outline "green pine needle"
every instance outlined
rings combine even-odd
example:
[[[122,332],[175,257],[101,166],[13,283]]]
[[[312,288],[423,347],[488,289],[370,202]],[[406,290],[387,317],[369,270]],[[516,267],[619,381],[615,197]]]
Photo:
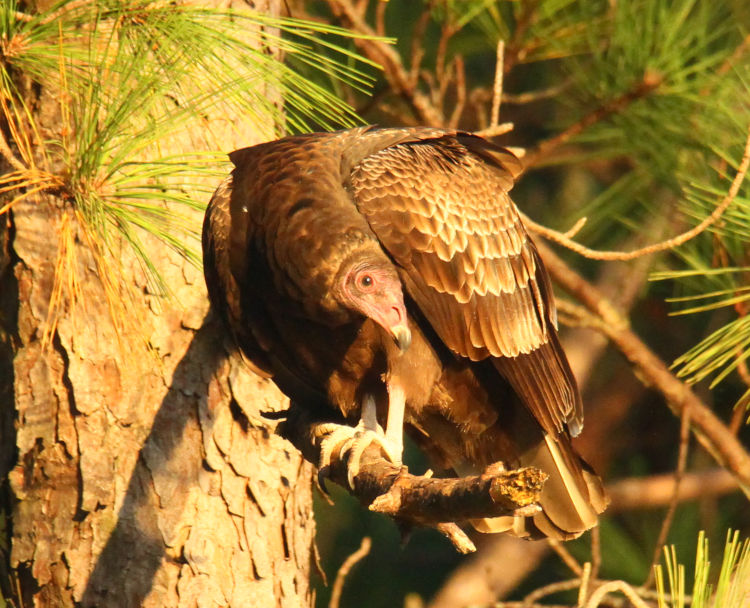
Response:
[[[692,596],[688,598],[685,594],[685,567],[678,562],[675,546],[665,547],[664,553],[667,578],[666,585],[662,565],[655,566],[655,576],[658,604],[660,608],[683,608],[689,603],[694,608],[748,608],[750,604],[750,538],[740,542],[739,532],[730,530],[727,535],[722,562],[718,574],[712,572],[710,559],[708,539],[701,530],[698,539],[696,553],[696,562],[693,580]]]
[[[59,177],[64,197],[75,205],[89,232],[116,261],[120,259],[113,248],[118,239],[125,239],[139,260],[151,287],[159,294],[167,291],[156,262],[150,259],[141,237],[149,233],[196,265],[200,263],[198,248],[200,215],[189,211],[203,208],[211,193],[205,183],[216,183],[229,169],[224,154],[177,154],[166,152],[175,133],[203,132],[203,116],[228,110],[254,124],[275,125],[275,136],[290,131],[307,131],[313,123],[331,129],[360,122],[352,108],[323,86],[293,71],[280,55],[359,90],[367,90],[373,81],[360,66],[375,66],[345,47],[351,35],[341,28],[291,19],[273,18],[258,12],[171,5],[147,1],[136,4],[113,0],[62,0],[39,14],[22,15],[17,0],[9,0],[0,7],[0,36],[8,42],[0,62],[0,95],[9,102],[5,113],[9,123],[27,122],[34,131],[33,118],[13,82],[12,71],[23,73],[44,86],[61,91],[61,139],[45,141],[44,152],[54,165],[65,167]]]

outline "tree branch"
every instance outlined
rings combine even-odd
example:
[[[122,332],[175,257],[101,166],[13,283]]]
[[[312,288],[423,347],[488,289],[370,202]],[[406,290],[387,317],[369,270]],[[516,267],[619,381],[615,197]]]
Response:
[[[645,477],[637,477],[621,479],[607,485],[606,489],[611,501],[607,511],[616,512],[639,509],[658,508],[669,504],[673,498],[675,485],[673,472]],[[737,481],[733,475],[724,469],[712,469],[704,471],[685,473],[677,489],[676,498],[679,503],[711,496],[717,496],[737,491]]]
[[[533,232],[574,251],[587,258],[601,260],[614,260],[625,261],[674,248],[694,238],[717,222],[735,199],[750,167],[750,128],[749,126],[742,159],[729,189],[722,201],[715,207],[711,214],[694,227],[676,236],[662,242],[628,252],[614,251],[597,251],[584,246],[572,240],[568,233],[561,233],[543,226],[523,215],[524,224]],[[580,219],[573,230],[580,224]]]
[[[360,16],[350,0],[327,0],[335,16],[340,19],[343,25],[366,38],[354,38],[354,42],[367,57],[381,66],[385,76],[395,93],[401,96],[411,108],[420,123],[430,126],[441,126],[445,120],[438,109],[433,106],[428,97],[418,89],[410,74],[404,67],[396,49],[381,39],[377,39],[377,34]]]
[[[329,608],[339,608],[340,600],[346,578],[352,568],[360,561],[369,554],[371,547],[371,541],[370,537],[364,537],[359,548],[355,552],[348,556],[338,571],[333,587],[329,604]]]
[[[577,298],[586,308],[602,320],[596,327],[605,334],[637,370],[639,378],[646,384],[661,392],[670,408],[679,417],[683,409],[690,408],[691,427],[698,440],[720,464],[732,472],[746,493],[750,496],[750,456],[730,430],[700,399],[686,384],[675,377],[664,363],[629,327],[628,323],[596,288],[572,269],[548,247],[542,243],[536,243],[543,260],[552,278],[566,291]]]
[[[498,465],[489,465],[481,475],[458,478],[435,478],[410,474],[407,470],[384,459],[378,447],[371,444],[365,451],[360,461],[360,469],[353,488],[349,488],[347,478],[347,460],[334,452],[330,466],[320,473],[345,488],[371,510],[385,514],[402,523],[419,526],[436,527],[450,539],[459,550],[474,549],[457,531],[456,527],[442,525],[474,519],[513,515],[532,515],[540,509],[536,504],[547,475],[537,469],[527,468],[510,471],[504,470]],[[312,420],[310,415],[299,407],[292,406],[285,421],[279,427],[279,433],[293,443],[308,460],[315,463],[319,462],[321,441],[329,430],[323,431],[325,423]]]
[[[662,83],[663,78],[660,74],[653,72],[646,72],[641,81],[631,89],[600,107],[552,138],[542,142],[528,152],[523,160],[525,168],[537,165],[542,161],[549,157],[552,152],[566,143],[589,127],[624,109],[633,102],[647,95]]]

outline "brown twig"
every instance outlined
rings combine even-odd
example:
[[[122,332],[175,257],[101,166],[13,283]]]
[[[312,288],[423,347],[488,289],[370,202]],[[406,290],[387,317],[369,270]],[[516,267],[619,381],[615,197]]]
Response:
[[[560,592],[578,588],[580,584],[580,578],[573,579],[552,583],[536,589],[524,597],[523,604],[532,603],[549,595]]]
[[[456,99],[453,111],[448,122],[448,128],[453,130],[457,128],[465,107],[466,101],[466,78],[463,58],[459,55],[455,57],[453,62],[455,75]]]
[[[636,608],[651,608],[638,594],[635,589],[626,582],[617,580],[619,581],[610,581],[598,587],[591,595],[588,602],[584,608],[597,608],[605,597],[609,593],[619,592],[623,593]]]
[[[498,126],[499,120],[499,114],[503,91],[504,57],[505,47],[503,39],[498,41],[496,57],[496,69],[493,90],[493,94],[491,114],[490,128]]]
[[[590,259],[626,261],[654,253],[674,248],[694,238],[719,220],[726,210],[735,199],[750,167],[750,128],[749,126],[744,150],[742,158],[736,174],[726,195],[709,216],[693,228],[665,241],[629,252],[613,251],[599,251],[588,248],[570,239],[567,235],[540,225],[524,215],[523,220],[529,230],[566,247]]]
[[[354,42],[365,56],[382,67],[385,76],[394,92],[405,100],[420,123],[429,126],[439,126],[444,123],[444,119],[440,111],[433,105],[428,97],[418,89],[403,65],[397,50],[386,42],[375,37],[376,33],[364,20],[350,0],[328,0],[328,4],[336,17],[340,19],[343,25],[356,33],[366,36],[362,38],[354,38]]]
[[[351,569],[362,559],[369,554],[371,547],[371,541],[370,537],[364,537],[359,548],[345,560],[339,569],[332,589],[331,597],[329,603],[329,608],[339,608],[340,600],[346,578]]]
[[[463,562],[453,571],[429,604],[429,608],[454,608],[458,606],[480,606],[491,605],[496,599],[506,596],[536,569],[549,552],[549,546],[543,542],[531,542],[506,535],[491,535],[484,537],[477,553]]]
[[[434,527],[450,541],[458,552],[464,554],[474,553],[476,551],[476,547],[468,536],[459,526],[454,523],[439,523]]]
[[[586,562],[583,567],[580,577],[580,582],[577,605],[582,606],[584,605],[589,594],[588,593],[589,588],[592,578],[592,568],[590,562]]]
[[[653,581],[655,571],[654,566],[658,563],[670,529],[673,522],[679,500],[680,485],[685,473],[690,435],[690,410],[686,408],[681,412],[680,435],[677,466],[674,474],[673,489],[672,495],[656,541],[647,579],[642,586],[646,588],[650,587]]]
[[[622,111],[633,102],[644,97],[660,86],[663,81],[663,76],[655,72],[647,71],[641,80],[631,89],[593,111],[557,135],[540,143],[525,156],[524,163],[525,168],[534,166],[547,159],[551,153],[588,128],[612,115]]]
[[[730,431],[735,435],[739,432],[748,416],[748,405],[750,402],[750,387],[742,396],[735,405],[729,424]]]
[[[590,579],[597,579],[601,564],[601,531],[599,526],[595,526],[591,531],[590,540],[591,538],[591,564]]]
[[[363,467],[355,481],[355,492],[366,499],[374,495],[370,505],[371,510],[419,525],[432,525],[439,523],[514,514],[530,506],[529,514],[533,513],[546,475],[537,469],[526,468],[513,471],[505,471],[500,467],[489,466],[482,475],[457,478],[427,478],[409,474],[400,469],[394,477],[390,477],[395,467],[382,460]]]
[[[502,98],[503,103],[515,105],[524,105],[530,103],[555,97],[559,95],[572,84],[572,79],[567,79],[561,83],[547,88],[515,94],[507,93],[503,93]]]
[[[0,153],[5,160],[17,171],[20,173],[24,173],[28,171],[28,168],[14,155],[1,128],[0,130]]]
[[[730,430],[698,397],[689,386],[675,377],[664,363],[628,326],[627,322],[601,292],[572,269],[543,243],[537,243],[545,265],[553,279],[566,291],[577,298],[586,308],[602,321],[596,327],[604,333],[637,370],[640,379],[646,384],[661,392],[672,411],[679,416],[685,407],[690,409],[692,429],[700,443],[709,451],[719,464],[731,471],[746,492],[750,494],[750,456]]]
[[[552,604],[544,604],[532,603],[524,601],[512,601],[508,602],[498,602],[493,604],[493,608],[570,608],[570,605]]]
[[[493,127],[488,127],[476,132],[476,134],[485,137],[493,137],[505,134],[513,130],[515,124],[511,122],[506,122]]]
[[[420,70],[421,62],[424,56],[424,37],[430,18],[430,11],[426,10],[421,15],[414,28],[411,49],[411,62],[408,81],[411,87],[416,87],[418,82]]]
[[[569,551],[558,541],[549,537],[547,541],[550,547],[560,558],[565,564],[576,576],[580,577],[583,571],[582,567]]]
[[[379,36],[385,37],[386,33],[385,22],[385,13],[387,5],[387,2],[381,1],[376,3],[376,31]],[[360,12],[360,16],[364,15]]]

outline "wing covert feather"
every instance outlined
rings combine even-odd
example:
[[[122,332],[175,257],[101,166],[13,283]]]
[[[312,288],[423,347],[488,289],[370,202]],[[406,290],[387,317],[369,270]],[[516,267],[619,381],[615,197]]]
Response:
[[[508,193],[521,164],[510,153],[469,134],[447,134],[442,137],[398,144],[370,155],[354,166],[348,183],[357,206],[385,248],[399,266],[405,286],[443,342],[457,354],[475,360],[493,358],[497,368],[515,388],[547,432],[562,432],[567,422],[575,435],[581,424],[581,403],[576,384],[555,333],[556,317],[548,280],[532,241],[528,237],[517,210]]]

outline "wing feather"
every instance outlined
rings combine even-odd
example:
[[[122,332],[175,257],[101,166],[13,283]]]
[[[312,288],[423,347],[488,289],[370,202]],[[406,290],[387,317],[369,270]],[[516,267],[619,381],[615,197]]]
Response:
[[[446,134],[441,137],[399,143],[376,152],[354,165],[347,183],[359,209],[382,244],[400,268],[407,290],[443,342],[457,354],[475,360],[492,358],[498,370],[509,380],[547,432],[561,432],[569,422],[571,431],[580,429],[581,403],[571,371],[555,335],[556,318],[548,280],[537,253],[522,224],[520,216],[508,193],[520,165],[513,155],[479,138],[465,134]]]

